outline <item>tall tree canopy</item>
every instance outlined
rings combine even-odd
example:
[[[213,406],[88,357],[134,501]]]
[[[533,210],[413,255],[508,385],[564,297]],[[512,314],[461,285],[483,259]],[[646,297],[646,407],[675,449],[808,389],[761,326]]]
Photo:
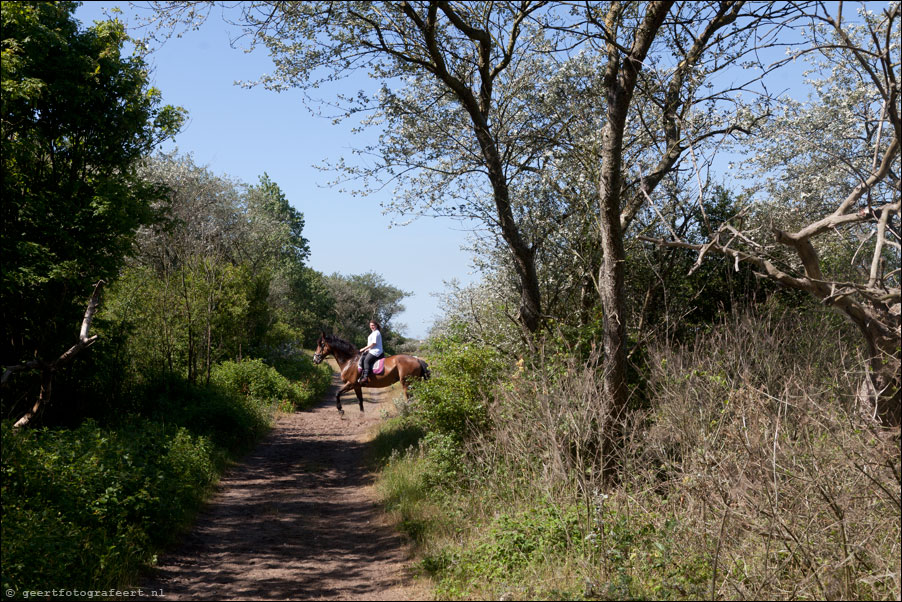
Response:
[[[524,174],[535,169],[542,150],[563,126],[558,115],[540,116],[530,108],[530,99],[543,92],[536,68],[549,66],[541,62],[531,63],[540,47],[546,49],[543,30],[530,20],[547,2],[452,3],[442,2],[250,2],[243,5],[242,23],[271,51],[277,71],[261,82],[272,89],[300,88],[311,90],[364,68],[381,82],[375,94],[340,98],[338,102],[346,116],[377,107],[366,122],[385,126],[385,133],[367,154],[379,158],[372,169],[345,165],[351,175],[380,185],[393,180],[413,184],[394,208],[407,214],[424,211],[481,219],[510,253],[520,292],[519,320],[530,332],[539,329],[542,319],[541,295],[535,263],[537,249],[548,230],[524,231],[531,215],[523,210],[510,188]],[[205,17],[212,4],[155,2],[161,20],[194,22]]]
[[[370,332],[368,324],[371,319],[380,323],[385,344],[389,347],[400,343],[396,333],[402,326],[394,323],[392,319],[405,310],[401,300],[410,294],[389,284],[378,274],[370,272],[364,274],[344,276],[339,274],[333,274],[325,278],[325,285],[334,301],[334,317],[330,325],[339,334],[350,339],[356,343],[365,341]]]
[[[902,19],[902,5],[893,1],[882,11],[861,10],[855,20],[843,15],[841,4],[833,8],[818,3],[803,12],[811,24],[806,30],[806,44],[797,51],[813,68],[807,79],[813,92],[807,102],[786,99],[752,140],[753,190],[758,195],[740,213],[711,232],[704,244],[684,240],[656,241],[664,245],[699,250],[698,266],[711,251],[751,265],[762,276],[789,288],[804,291],[849,318],[865,339],[871,375],[863,384],[861,394],[876,402],[875,412],[884,423],[898,425],[902,417],[902,359],[899,345],[900,295],[900,150],[902,146],[902,120],[899,113],[899,24]]]
[[[162,105],[159,91],[150,87],[143,60],[121,55],[127,34],[119,21],[99,22],[85,30],[73,16],[77,2],[6,2],[2,4],[2,205],[0,255],[3,261],[0,317],[3,345],[0,361],[5,365],[57,355],[76,337],[75,329],[91,289],[91,283],[114,275],[131,245],[137,227],[152,220],[151,202],[160,192],[136,176],[136,164],[160,142],[178,130],[184,117],[179,109]]]

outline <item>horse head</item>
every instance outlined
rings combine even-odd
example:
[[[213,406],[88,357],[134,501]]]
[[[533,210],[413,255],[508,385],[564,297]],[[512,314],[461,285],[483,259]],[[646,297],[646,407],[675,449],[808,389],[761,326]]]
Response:
[[[328,354],[329,355],[332,351],[324,333],[321,333],[321,336],[318,342],[313,358],[314,364],[320,364]]]

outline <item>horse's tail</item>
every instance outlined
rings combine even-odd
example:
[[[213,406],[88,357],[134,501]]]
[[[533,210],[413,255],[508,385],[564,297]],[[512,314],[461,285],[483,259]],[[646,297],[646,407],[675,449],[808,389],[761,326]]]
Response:
[[[416,358],[420,366],[421,371],[421,375],[424,380],[429,380],[431,373],[425,361],[419,358]]]

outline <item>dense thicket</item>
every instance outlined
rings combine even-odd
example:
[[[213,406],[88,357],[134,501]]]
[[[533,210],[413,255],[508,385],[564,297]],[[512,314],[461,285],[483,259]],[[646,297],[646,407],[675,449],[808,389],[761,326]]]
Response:
[[[126,33],[121,25],[110,21],[80,32],[70,15],[76,3],[19,2],[3,5],[3,92],[2,101],[3,211],[2,215],[3,297],[2,311],[3,365],[60,353],[62,345],[72,340],[71,326],[79,318],[94,281],[114,276],[131,244],[136,228],[152,220],[151,202],[159,198],[161,192],[137,176],[137,162],[159,142],[179,127],[181,114],[171,107],[161,106],[159,93],[148,85],[143,61],[119,55]]]
[[[586,360],[571,353],[563,340],[517,366],[510,357],[449,334],[436,339],[430,362],[436,377],[415,388],[415,402],[401,407],[401,416],[384,426],[377,440],[383,463],[379,487],[400,525],[419,545],[422,569],[433,578],[438,598],[679,599],[890,599],[897,597],[900,524],[899,440],[865,416],[853,393],[862,358],[855,350],[855,331],[837,317],[810,306],[803,311],[774,298],[755,310],[729,313],[677,344],[659,338],[647,345],[641,382],[643,407],[634,407],[620,426],[621,439],[615,453],[622,470],[616,484],[603,477],[605,447],[599,425],[610,410],[597,371],[601,362],[596,349]]]
[[[115,276],[139,226],[154,220],[153,201],[160,198],[160,190],[140,178],[136,170],[142,157],[180,126],[182,115],[175,107],[162,106],[159,92],[149,86],[143,61],[120,55],[126,32],[120,22],[107,22],[82,31],[72,16],[76,3],[17,2],[3,4],[2,133],[3,176],[0,251],[3,263],[0,314],[0,335],[3,341],[0,362],[4,367],[29,361],[43,365],[54,361],[77,340],[77,327],[95,282]],[[8,395],[4,391],[4,407],[8,409]]]

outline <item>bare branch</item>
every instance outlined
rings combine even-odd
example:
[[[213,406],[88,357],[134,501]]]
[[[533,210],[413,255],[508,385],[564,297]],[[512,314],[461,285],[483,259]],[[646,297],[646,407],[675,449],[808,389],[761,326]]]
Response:
[[[39,359],[34,360],[6,368],[0,380],[0,385],[6,385],[10,376],[16,372],[38,369],[42,372],[42,381],[40,394],[33,407],[14,424],[14,428],[20,428],[29,423],[40,410],[49,400],[51,391],[52,377],[53,373],[70,361],[81,351],[91,345],[98,339],[98,335],[90,335],[90,329],[93,318],[99,306],[101,288],[106,283],[100,279],[96,284],[86,309],[80,331],[78,342],[67,350],[58,358],[51,362],[45,362]]]

